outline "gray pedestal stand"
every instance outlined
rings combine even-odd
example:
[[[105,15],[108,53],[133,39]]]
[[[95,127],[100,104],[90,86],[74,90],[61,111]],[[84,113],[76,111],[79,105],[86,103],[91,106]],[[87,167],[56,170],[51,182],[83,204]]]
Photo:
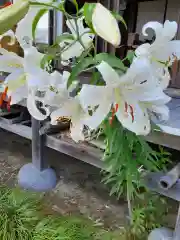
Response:
[[[156,192],[162,195],[170,198],[175,200],[179,202],[179,211],[178,209],[176,224],[175,229],[170,229],[162,227],[163,228],[154,229],[150,234],[148,238],[148,240],[180,240],[180,180],[177,181],[170,189],[166,190],[160,188],[158,184],[162,176],[164,176],[164,174],[162,173],[149,173],[145,179],[147,187],[151,190]]]
[[[40,122],[32,118],[32,163],[27,164],[22,167],[19,172],[18,177],[18,182],[20,186],[26,189],[30,189],[36,191],[46,191],[50,190],[56,186],[56,175],[53,169],[49,168],[46,160],[44,154],[44,136],[40,136],[39,133],[40,126]]]

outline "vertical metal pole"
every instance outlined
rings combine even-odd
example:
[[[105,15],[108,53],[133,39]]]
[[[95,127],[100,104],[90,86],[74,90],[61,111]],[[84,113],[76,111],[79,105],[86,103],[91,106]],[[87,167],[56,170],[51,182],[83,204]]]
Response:
[[[45,136],[39,134],[39,131],[41,127],[41,122],[37,120],[32,117],[32,162],[35,167],[40,171],[42,171],[48,167],[47,162],[45,158],[44,150],[45,146]],[[48,44],[51,45],[53,44],[54,38],[54,14],[53,10],[50,10],[49,13],[49,20],[48,39]]]
[[[40,136],[39,131],[41,126],[41,122],[37,120],[32,117],[32,151],[32,162],[35,167],[40,171],[42,171],[46,168],[48,167],[47,164],[47,162],[45,158],[44,151],[44,135]]]
[[[179,206],[178,213],[176,223],[174,234],[173,240],[180,240],[180,204],[179,202]]]

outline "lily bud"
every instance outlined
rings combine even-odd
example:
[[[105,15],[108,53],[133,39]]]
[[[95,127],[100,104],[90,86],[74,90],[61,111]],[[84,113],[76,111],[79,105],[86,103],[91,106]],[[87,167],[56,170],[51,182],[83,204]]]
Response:
[[[103,6],[102,4],[98,3],[97,3],[93,11],[92,17],[92,21],[93,27],[96,33],[105,40],[115,46],[121,45],[120,44],[121,40],[121,36],[117,20],[115,18],[108,9]]]
[[[2,9],[0,9],[0,35],[4,34],[4,33],[13,28],[14,24],[15,25],[25,16],[29,9],[29,5],[30,5],[28,0],[18,0],[13,4]]]

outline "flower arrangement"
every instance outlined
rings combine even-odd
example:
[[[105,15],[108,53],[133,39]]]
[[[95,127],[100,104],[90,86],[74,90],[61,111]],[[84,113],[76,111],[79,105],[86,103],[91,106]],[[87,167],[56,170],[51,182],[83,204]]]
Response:
[[[17,104],[22,98],[27,98],[27,107],[32,116],[39,120],[43,120],[49,116],[51,117],[51,121],[54,125],[59,116],[71,117],[71,137],[76,141],[83,140],[83,128],[86,126],[93,130],[97,129],[111,111],[110,123],[115,115],[123,127],[139,135],[146,135],[150,133],[151,129],[151,115],[155,114],[164,119],[168,118],[169,112],[166,105],[171,99],[164,92],[170,81],[169,67],[180,57],[180,42],[177,40],[171,40],[175,37],[177,30],[177,23],[168,21],[163,24],[156,22],[149,22],[143,27],[142,32],[146,37],[146,29],[151,28],[156,32],[156,40],[151,44],[147,43],[143,44],[136,49],[131,64],[129,68],[124,65],[125,59],[121,60],[107,53],[103,53],[91,55],[89,51],[95,47],[93,41],[96,34],[116,47],[120,46],[121,40],[121,34],[118,25],[117,19],[124,20],[118,15],[111,12],[99,3],[86,3],[82,9],[78,9],[78,4],[74,1],[77,11],[76,15],[72,16],[65,12],[63,2],[59,4],[55,2],[29,2],[25,0],[19,0],[14,4],[1,9],[0,27],[1,36],[10,35],[12,40],[17,39],[24,51],[24,58],[20,57],[13,53],[0,48],[0,70],[10,73],[4,84],[9,98],[11,98],[11,104]],[[64,33],[58,37],[54,45],[49,48],[49,52],[45,55],[38,52],[37,48],[33,46],[36,27],[39,19],[44,13],[53,8],[64,13],[67,18],[66,23],[71,33]],[[93,69],[97,69],[101,76],[96,84],[85,84],[77,92],[77,96],[72,97],[70,93],[76,88],[79,74],[89,68]],[[49,66],[52,60],[59,58],[63,65],[71,65],[73,71],[69,72],[65,71],[61,74],[56,71],[49,72]],[[42,107],[45,111],[45,115],[37,108],[36,103],[37,100],[42,103]],[[15,33],[9,30],[16,21],[17,25]],[[37,95],[39,91],[44,93],[42,98]],[[83,23],[84,19],[88,27],[84,27]],[[73,58],[73,64],[69,61]],[[58,47],[59,52],[55,51]]]
[[[71,119],[71,137],[75,142],[84,141],[84,128],[89,129],[90,133],[104,127],[104,133],[108,136],[106,153],[107,159],[110,155],[114,162],[109,166],[108,171],[115,170],[111,177],[116,174],[119,158],[124,161],[119,171],[123,174],[128,159],[132,160],[129,153],[135,151],[137,159],[143,158],[143,164],[152,170],[156,170],[157,165],[152,158],[153,153],[149,149],[141,136],[147,135],[152,131],[152,118],[157,117],[163,120],[167,120],[169,116],[169,111],[166,105],[171,99],[164,91],[169,84],[170,78],[169,68],[180,59],[180,41],[173,40],[177,32],[177,23],[166,20],[164,24],[157,22],[149,22],[143,26],[142,33],[147,37],[147,29],[153,29],[156,37],[154,42],[142,44],[130,55],[121,60],[112,54],[104,53],[97,53],[93,42],[97,35],[117,48],[121,45],[121,33],[117,22],[121,21],[126,27],[126,24],[121,16],[112,12],[99,3],[86,3],[80,10],[76,0],[72,0],[76,8],[76,14],[71,15],[66,12],[63,1],[60,3],[42,0],[37,1],[19,0],[15,3],[0,10],[0,36],[10,35],[13,42],[16,38],[24,52],[24,57],[19,56],[0,47],[0,70],[9,73],[4,83],[4,89],[3,98],[8,100],[8,104],[16,104],[23,99],[27,99],[27,107],[31,115],[38,120],[43,120],[50,116],[51,124],[57,124],[58,118],[63,117]],[[35,39],[36,27],[40,18],[50,9],[62,12],[67,19],[66,24],[70,32],[59,35],[53,45],[49,46],[46,55],[37,51]],[[89,84],[81,84],[79,74],[92,69],[92,77]],[[63,66],[69,66],[71,70],[60,72],[53,69],[51,64],[53,60],[59,60]],[[131,175],[132,166],[126,172],[128,199],[132,198],[129,193],[133,186],[132,180],[130,185],[129,177],[136,174]],[[133,169],[137,169],[142,164],[139,159]],[[14,24],[18,24],[15,33],[10,30]],[[128,157],[122,159],[122,152]],[[150,166],[147,159],[151,159],[152,165]],[[125,139],[121,147],[120,139]],[[36,102],[42,103],[40,109]],[[124,63],[129,60],[129,67]],[[133,140],[129,141],[131,135]],[[124,151],[127,146],[128,151]],[[141,148],[141,152],[137,149]]]

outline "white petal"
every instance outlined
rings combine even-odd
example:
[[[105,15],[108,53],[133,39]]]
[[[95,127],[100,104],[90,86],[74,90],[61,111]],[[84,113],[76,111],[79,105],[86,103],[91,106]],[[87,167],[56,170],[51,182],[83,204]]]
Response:
[[[150,51],[151,45],[148,43],[144,43],[146,44],[141,44],[140,47],[139,45],[135,51],[135,56],[140,57],[150,57]]]
[[[166,67],[159,63],[154,61],[152,64],[153,70],[152,70],[154,74],[157,79],[158,85],[164,90],[168,87],[170,82],[171,78],[168,67]]]
[[[171,41],[176,35],[178,28],[178,24],[174,21],[172,21],[166,20],[164,24],[163,35],[164,39],[168,40],[166,41]]]
[[[11,54],[11,52],[7,52],[7,51],[1,48],[0,49],[0,54],[4,54],[2,55],[0,55],[0,71],[10,73],[15,71],[19,69],[19,70],[23,70],[22,59],[23,61],[23,59],[14,53]]]
[[[29,41],[30,45],[31,45],[33,37],[32,36],[32,23],[36,15],[40,9],[40,7],[31,6],[28,12],[24,18],[19,22],[17,26],[16,31],[15,33],[19,43],[20,43],[21,47],[25,47],[23,46],[27,44],[27,41]]]
[[[44,107],[42,107],[44,113],[45,111],[45,114],[43,114],[38,108],[36,104],[35,96],[34,93],[29,93],[27,100],[27,106],[28,110],[31,115],[32,116],[37,120],[41,121],[46,119],[49,115],[50,113],[48,108]]]
[[[162,36],[163,32],[163,26],[162,24],[158,22],[152,22],[154,21],[150,22],[149,22],[143,26],[142,30],[142,34],[145,36],[148,36],[147,29],[153,29],[155,33],[156,37],[156,40]]]
[[[105,101],[102,101],[98,108],[96,110],[91,117],[90,115],[84,119],[84,124],[88,126],[91,129],[97,129],[98,127],[107,116],[109,114],[112,104],[112,103],[107,100],[103,100]]]
[[[148,114],[146,109],[145,109],[138,104],[137,103],[131,104],[130,104],[122,99],[120,103],[118,103],[118,110],[116,114],[116,115],[118,119],[124,127],[138,135],[145,135],[149,134],[150,130],[150,122]]]
[[[120,77],[120,83],[126,86],[129,86],[130,89],[136,88],[140,88],[145,89],[143,88],[148,88],[148,89],[153,86],[153,88],[155,84],[152,72],[152,66],[148,58],[142,57],[140,58],[135,58],[130,67],[125,74]]]
[[[178,60],[180,60],[180,40],[175,40],[168,42],[167,47],[166,45],[168,52],[168,56],[174,58],[172,57],[177,57]]]
[[[70,76],[70,73],[67,71],[63,71],[62,79],[62,83],[67,87],[67,82]]]
[[[29,87],[35,87],[39,90],[41,91],[45,91],[49,85],[50,81],[50,75],[45,71],[37,67],[33,69],[33,73],[31,70],[27,71],[26,78],[27,83]]]
[[[84,136],[82,130],[83,132],[83,128],[84,126],[80,120],[78,121],[73,121],[71,127],[70,132],[71,130],[71,136],[72,138],[75,142],[84,141]]]
[[[160,115],[160,120],[163,120],[167,121],[169,118],[169,109],[166,105],[160,106],[156,105],[152,105],[149,109],[148,107],[149,110],[159,115]]]
[[[10,92],[10,93],[17,90],[19,88],[20,88],[26,84],[26,78],[24,72],[21,70],[17,70],[7,76],[5,80],[5,83],[8,87],[8,92]]]
[[[163,105],[167,103],[171,100],[171,98],[163,92],[161,88],[156,87],[153,91],[139,93],[139,96],[138,97],[139,101],[145,102],[158,105]]]
[[[97,66],[98,71],[101,73],[101,74],[103,78],[106,83],[106,85],[113,86],[117,86],[120,82],[120,78],[117,72],[107,63],[103,61]]]
[[[78,19],[77,22],[79,33],[79,35],[81,35],[85,33],[86,31],[86,33],[91,31],[90,30],[89,28],[85,28],[83,23],[84,17],[82,17]]]
[[[88,107],[93,107],[97,106],[102,103],[107,99],[112,103],[113,100],[112,95],[113,91],[112,93],[107,87],[103,86],[99,86],[84,84],[78,96],[80,101],[81,106],[82,104],[83,109],[87,111]]]
[[[23,86],[16,89],[15,91],[11,92],[11,94],[9,94],[9,93],[8,91],[8,96],[11,96],[11,105],[19,103],[20,101],[28,97],[28,90],[26,85],[23,85]]]
[[[51,78],[51,80],[50,84],[53,86],[57,86],[57,85],[62,83],[62,74],[57,71],[55,71],[50,74]]]
[[[66,20],[66,23],[67,27],[68,27],[75,38],[77,37],[76,28],[75,20],[73,19],[70,19]]]
[[[67,50],[64,51],[61,56],[62,60],[65,61],[69,60],[71,58],[75,57],[79,57],[82,53],[84,50],[83,46],[77,41],[78,42],[74,42],[74,44],[68,47]]]
[[[44,55],[45,54],[43,54],[39,52],[38,51],[36,47],[30,46],[32,47],[25,48],[24,51],[24,68],[26,72],[26,68],[32,68],[36,66],[40,67],[40,64],[42,59]],[[28,70],[27,71],[28,73]]]
[[[101,37],[112,44],[113,45],[117,46],[120,45],[121,40],[121,36],[117,20],[115,18],[108,9],[103,6],[102,4],[98,3],[97,3],[93,12],[92,17],[92,21],[93,27],[96,33]]]

